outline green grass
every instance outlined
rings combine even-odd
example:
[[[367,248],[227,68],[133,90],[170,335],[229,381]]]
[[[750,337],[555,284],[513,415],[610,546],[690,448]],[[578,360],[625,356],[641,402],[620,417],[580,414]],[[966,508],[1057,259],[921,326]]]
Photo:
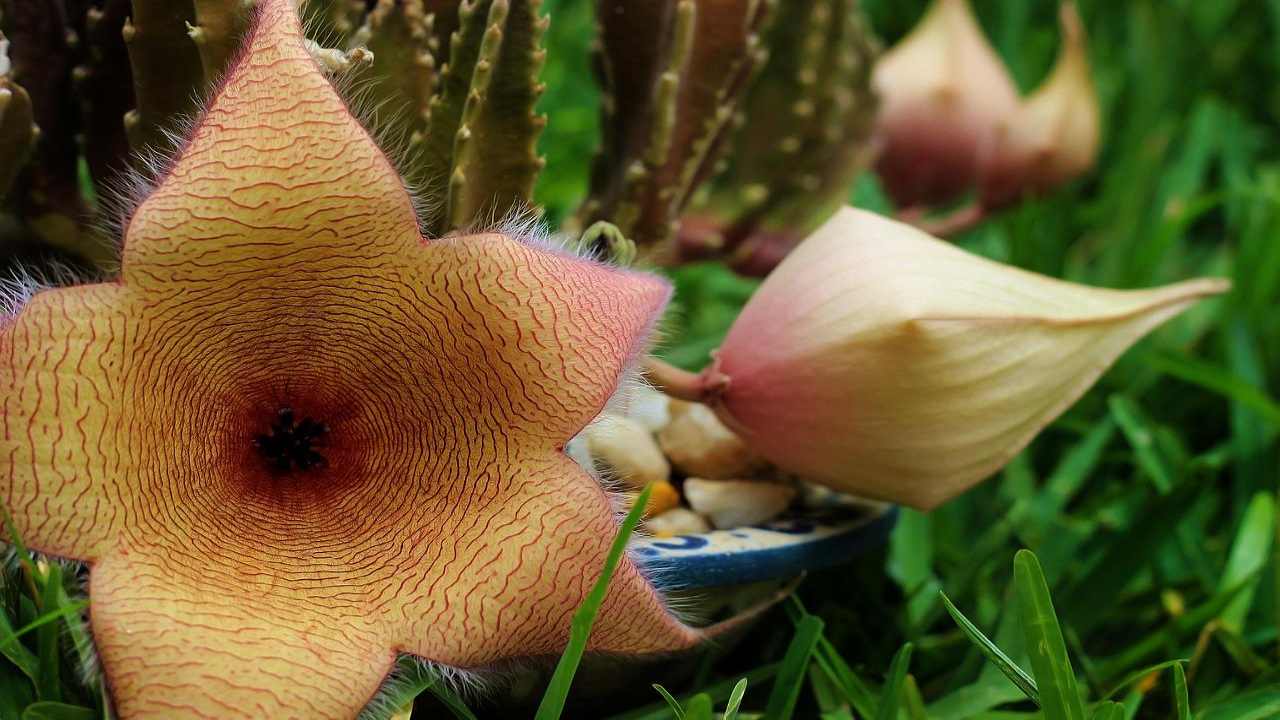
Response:
[[[595,704],[587,716],[708,718],[740,701],[740,717],[989,719],[1048,718],[1247,720],[1280,716],[1280,549],[1275,496],[1280,470],[1280,311],[1280,0],[1080,0],[1105,108],[1106,141],[1097,173],[1050,196],[1007,211],[957,240],[970,250],[1028,269],[1095,285],[1133,288],[1211,273],[1232,277],[1234,292],[1174,320],[1125,356],[1090,392],[996,478],[931,514],[905,512],[889,547],[805,580],[796,603],[779,608],[731,650],[713,650],[694,676],[662,682],[666,699],[650,688],[658,678],[638,677],[634,690]],[[0,600],[0,718],[101,718],[101,686],[80,683],[76,650],[85,639],[75,578],[56,565],[39,568],[20,549],[10,557]],[[565,217],[582,196],[597,130],[596,95],[587,67],[590,12],[587,0],[546,0],[553,19],[545,108],[552,120],[543,145],[549,164],[538,191],[552,221]],[[701,365],[755,285],[713,265],[674,272],[679,295],[666,353],[687,368]],[[1057,41],[1050,0],[975,0],[984,25],[1025,89],[1035,85],[1052,61]],[[924,0],[864,0],[878,31],[891,42],[919,16]],[[403,701],[420,692],[415,717],[440,717],[461,702],[429,675],[410,680]],[[866,176],[851,195],[861,205],[887,210],[873,179]],[[477,717],[505,715],[475,703]]]

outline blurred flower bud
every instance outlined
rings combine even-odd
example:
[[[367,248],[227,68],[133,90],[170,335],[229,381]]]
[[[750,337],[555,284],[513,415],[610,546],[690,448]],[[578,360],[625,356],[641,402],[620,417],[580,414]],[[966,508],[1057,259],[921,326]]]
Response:
[[[1226,281],[1203,279],[1150,290],[1124,291],[1097,289],[1051,279],[976,257],[906,225],[847,207],[798,247],[765,281],[735,323],[718,354],[719,391],[711,400],[721,418],[765,458],[800,477],[864,496],[931,509],[995,472],[1089,388],[1119,355],[1145,334],[1201,298],[1226,290]]]
[[[978,182],[982,160],[989,154],[998,127],[1014,115],[1019,103],[1017,88],[1001,60],[984,35],[966,0],[935,0],[915,29],[885,54],[874,69],[873,84],[882,101],[877,133],[883,148],[876,167],[887,192],[900,207],[932,206],[955,199]]]
[[[990,208],[1003,206],[1016,201],[1026,193],[1045,192],[1084,173],[1093,167],[1101,140],[1101,111],[1088,60],[1086,36],[1075,3],[1067,2],[1061,6],[1062,47],[1053,70],[1039,88],[1032,93],[998,135],[982,185],[983,204]]]

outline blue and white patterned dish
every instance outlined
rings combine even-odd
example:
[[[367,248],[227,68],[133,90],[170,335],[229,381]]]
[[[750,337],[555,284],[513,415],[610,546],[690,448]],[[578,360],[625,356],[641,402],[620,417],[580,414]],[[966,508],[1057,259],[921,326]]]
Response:
[[[667,538],[646,538],[636,543],[633,555],[652,571],[663,586],[673,589],[696,589],[792,578],[804,572],[840,564],[861,553],[884,544],[897,518],[897,507],[845,500],[837,502],[824,502],[821,507],[801,507],[762,525]]]

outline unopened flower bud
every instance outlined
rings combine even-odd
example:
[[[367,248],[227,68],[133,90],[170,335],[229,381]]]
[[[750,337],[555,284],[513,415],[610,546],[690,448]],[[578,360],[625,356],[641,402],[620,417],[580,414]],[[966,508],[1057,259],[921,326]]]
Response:
[[[1067,2],[1061,8],[1062,46],[1055,66],[1043,84],[1029,96],[998,135],[982,184],[983,203],[988,207],[999,207],[1018,200],[1023,194],[1044,192],[1081,175],[1093,167],[1101,141],[1101,111],[1089,64],[1085,32],[1074,3]]]
[[[974,256],[906,225],[847,207],[791,253],[754,295],[730,331],[718,355],[718,368],[728,381],[714,401],[720,416],[765,458],[799,477],[864,496],[930,509],[995,472],[1089,388],[1119,355],[1145,334],[1205,296],[1224,291],[1225,281],[1205,279],[1150,290],[1122,291],[1097,289],[1051,279]]]
[[[882,57],[875,69],[872,82],[882,101],[877,133],[883,148],[876,167],[887,192],[900,207],[937,205],[956,198],[975,185],[980,176],[983,161],[990,153],[997,129],[1015,113],[1019,103],[1017,89],[1004,64],[985,37],[966,0],[935,0],[915,29]]]

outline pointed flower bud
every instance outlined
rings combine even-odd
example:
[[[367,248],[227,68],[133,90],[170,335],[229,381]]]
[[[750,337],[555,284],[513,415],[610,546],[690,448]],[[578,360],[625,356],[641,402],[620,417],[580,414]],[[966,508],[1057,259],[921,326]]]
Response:
[[[1019,102],[1017,90],[1004,64],[985,37],[966,0],[935,0],[916,28],[882,57],[874,72],[873,83],[883,102],[878,131],[883,147],[877,168],[888,194],[902,207],[937,205],[955,198],[978,181],[982,159],[989,153],[997,128],[1015,113]]]
[[[1087,54],[1087,39],[1075,3],[1067,2],[1061,8],[1062,45],[1055,67],[1042,85],[1029,96],[998,137],[983,184],[984,205],[995,208],[1017,200],[1025,192],[1045,192],[1082,174],[1094,166],[1101,138],[1101,112]]]
[[[788,256],[745,307],[718,354],[719,390],[714,403],[725,422],[739,431],[754,449],[785,470],[837,489],[923,508],[934,507],[995,472],[1089,388],[1119,355],[1145,334],[1201,298],[1226,290],[1226,282],[1207,278],[1150,290],[1120,291],[1091,288],[1047,278],[974,256],[908,226],[847,207]]]

